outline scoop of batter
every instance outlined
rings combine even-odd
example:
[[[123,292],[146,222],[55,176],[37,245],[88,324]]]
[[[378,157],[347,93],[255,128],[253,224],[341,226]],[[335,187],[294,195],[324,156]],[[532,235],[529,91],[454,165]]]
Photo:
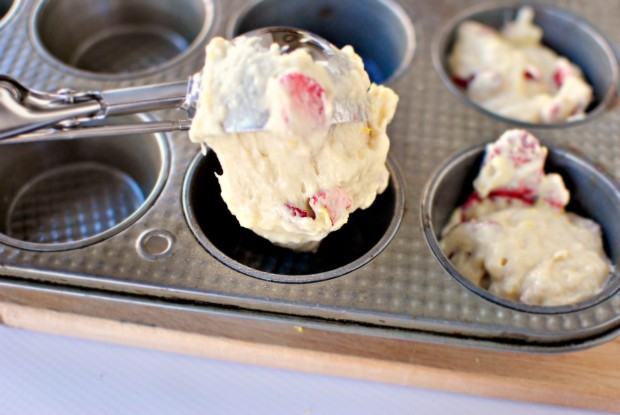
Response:
[[[584,79],[580,69],[542,44],[543,30],[533,23],[534,11],[529,7],[523,7],[519,11],[515,21],[509,23],[499,32],[488,26],[472,21],[466,21],[459,27],[454,47],[449,58],[449,65],[454,81],[466,89],[468,98],[490,111],[509,118],[526,122],[539,123],[555,123],[582,118],[587,107],[592,100],[592,88]]]
[[[349,46],[337,52],[342,60],[349,63],[337,77],[327,71],[325,62],[315,61],[306,51],[299,49],[283,55],[277,46],[264,47],[254,38],[239,37],[230,42],[218,37],[208,44],[198,109],[190,133],[191,140],[207,146],[216,153],[223,170],[219,178],[223,199],[240,224],[277,245],[301,251],[314,251],[325,236],[343,226],[351,212],[369,207],[379,193],[386,189],[389,178],[386,162],[389,145],[386,129],[395,112],[398,98],[391,89],[370,83],[361,59]],[[233,135],[223,135],[222,123],[229,114],[248,104],[249,99],[254,108],[262,109],[268,116],[265,131]],[[329,124],[337,100],[351,100],[363,103],[368,109],[368,121],[334,125]]]
[[[488,145],[481,170],[474,182],[475,190],[463,207],[457,209],[442,232],[441,248],[462,275],[474,283],[501,297],[531,305],[553,306],[569,304],[584,300],[599,293],[613,268],[604,251],[601,228],[594,221],[563,211],[570,197],[561,177],[555,174],[545,174],[543,170],[547,151],[531,134],[522,130],[510,130],[503,134],[495,143]]]

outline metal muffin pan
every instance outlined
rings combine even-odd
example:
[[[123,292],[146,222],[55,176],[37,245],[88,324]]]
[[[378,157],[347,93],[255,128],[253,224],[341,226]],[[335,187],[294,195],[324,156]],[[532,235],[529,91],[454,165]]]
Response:
[[[275,282],[249,275],[256,271],[292,279],[314,274],[290,274],[282,268],[264,268],[265,262],[250,263],[251,272],[245,273],[244,252],[229,252],[216,245],[221,254],[204,247],[200,234],[216,246],[207,228],[219,218],[199,209],[199,227],[184,217],[184,187],[195,165],[214,161],[198,157],[199,150],[183,132],[166,135],[171,166],[161,190],[149,207],[124,228],[77,249],[44,252],[0,242],[0,285],[31,287],[34,282],[59,294],[78,291],[84,296],[123,295],[146,307],[167,302],[181,311],[186,303],[195,308],[261,319],[273,316],[292,325],[309,324],[335,331],[473,346],[537,352],[570,351],[598,344],[615,336],[620,328],[620,295],[613,293],[596,304],[556,313],[526,312],[490,300],[458,283],[435,257],[424,235],[421,217],[423,192],[437,166],[459,151],[493,140],[513,125],[470,107],[447,88],[433,63],[433,42],[459,12],[479,2],[456,0],[426,1],[401,0],[397,1],[367,0],[363,2],[367,24],[356,35],[356,47],[381,48],[380,58],[399,63],[386,79],[401,97],[397,114],[390,128],[393,181],[390,190],[378,200],[387,200],[387,212],[359,221],[361,228],[387,218],[384,234],[376,237],[374,246],[343,266],[363,262],[332,278],[303,284]],[[39,2],[25,0],[0,31],[1,71],[36,89],[55,90],[59,88],[100,89],[184,79],[201,68],[207,41],[216,35],[228,36],[248,22],[262,21],[252,13],[267,10],[261,1],[205,1],[204,37],[199,36],[183,54],[144,70],[94,72],[73,68],[41,49],[43,31],[34,28],[41,12]],[[620,177],[620,147],[615,142],[620,135],[620,113],[611,102],[598,117],[562,128],[532,128],[531,132],[550,146],[582,156],[617,181]],[[595,4],[582,0],[554,1],[555,5],[591,22],[615,45],[620,45],[620,31],[617,26],[620,10],[615,0],[602,0]],[[359,18],[358,2],[317,0],[303,18],[317,25],[315,31],[329,38],[329,34]],[[298,22],[300,10],[292,6],[278,11],[278,24]],[[157,119],[178,116],[173,110],[149,115]],[[398,197],[403,196],[405,205],[399,220]],[[392,28],[405,36],[378,33]],[[337,243],[331,254],[335,259],[342,248]],[[121,8],[143,3],[119,2]],[[372,24],[387,17],[388,26]],[[112,53],[104,58],[114,61],[118,54]],[[3,181],[15,180],[9,171]],[[333,272],[326,268],[317,274]],[[298,0],[290,4],[310,3]]]

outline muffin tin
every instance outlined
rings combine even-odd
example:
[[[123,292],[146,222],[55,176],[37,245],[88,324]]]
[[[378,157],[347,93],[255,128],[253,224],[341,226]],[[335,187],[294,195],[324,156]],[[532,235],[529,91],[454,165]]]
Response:
[[[128,296],[137,308],[173,305],[178,312],[178,325],[183,328],[184,307],[211,313],[262,319],[272,316],[290,326],[309,324],[330,330],[479,347],[541,352],[577,350],[609,340],[620,331],[620,299],[616,274],[603,295],[577,307],[551,310],[515,307],[463,286],[434,245],[435,232],[462,191],[462,173],[474,164],[482,143],[490,142],[515,124],[479,110],[456,95],[441,72],[441,61],[451,28],[459,14],[490,5],[470,0],[259,1],[187,0],[171,3],[152,0],[93,0],[81,3],[55,0],[0,2],[0,52],[0,71],[35,89],[50,91],[65,87],[86,91],[182,80],[201,69],[206,42],[214,36],[231,36],[265,25],[292,25],[315,32],[338,44],[350,43],[363,54],[373,79],[385,82],[401,96],[397,114],[388,130],[391,140],[389,166],[392,176],[388,190],[368,210],[354,213],[349,224],[330,236],[316,254],[298,254],[280,250],[239,228],[221,202],[213,174],[219,167],[213,154],[202,155],[184,132],[40,143],[2,145],[0,219],[0,287],[18,287],[31,292],[35,303],[37,289],[57,294],[80,293],[75,301],[93,296]],[[593,117],[572,125],[548,127],[531,126],[532,133],[558,152],[552,159],[563,164],[573,185],[590,186],[589,174],[602,178],[607,204],[588,202],[594,190],[579,191],[576,200],[603,225],[611,258],[617,262],[618,237],[616,214],[618,203],[620,113],[615,107],[617,63],[609,57],[608,87]],[[568,0],[553,2],[553,10],[591,22],[612,45],[620,45],[620,8],[614,0]],[[174,111],[158,111],[139,119],[168,119],[183,116]],[[429,198],[432,186],[443,186],[449,197]],[[451,182],[442,182],[456,163],[461,170]],[[517,7],[518,3],[492,3],[492,7]],[[100,306],[99,315],[105,316],[110,307]]]

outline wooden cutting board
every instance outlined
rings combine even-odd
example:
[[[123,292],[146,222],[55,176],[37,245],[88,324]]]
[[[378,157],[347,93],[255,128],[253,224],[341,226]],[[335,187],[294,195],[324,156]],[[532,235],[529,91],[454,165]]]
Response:
[[[259,324],[228,326],[231,331],[246,330],[253,334],[248,339],[247,332],[243,340],[221,336],[213,336],[85,316],[0,302],[0,323],[12,327],[145,348],[186,354],[242,363],[379,382],[477,395],[608,411],[620,412],[620,338],[589,350],[562,354],[531,354],[484,350],[387,339],[309,329],[297,326],[288,326],[275,333]]]

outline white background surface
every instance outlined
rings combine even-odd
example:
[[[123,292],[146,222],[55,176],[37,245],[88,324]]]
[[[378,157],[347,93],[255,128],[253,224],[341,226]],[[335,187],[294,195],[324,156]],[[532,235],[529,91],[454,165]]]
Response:
[[[423,414],[478,415],[482,414],[575,415],[597,413],[575,409],[491,399],[322,376],[230,363],[195,357],[12,329],[0,325],[0,414],[196,414],[308,415]]]

